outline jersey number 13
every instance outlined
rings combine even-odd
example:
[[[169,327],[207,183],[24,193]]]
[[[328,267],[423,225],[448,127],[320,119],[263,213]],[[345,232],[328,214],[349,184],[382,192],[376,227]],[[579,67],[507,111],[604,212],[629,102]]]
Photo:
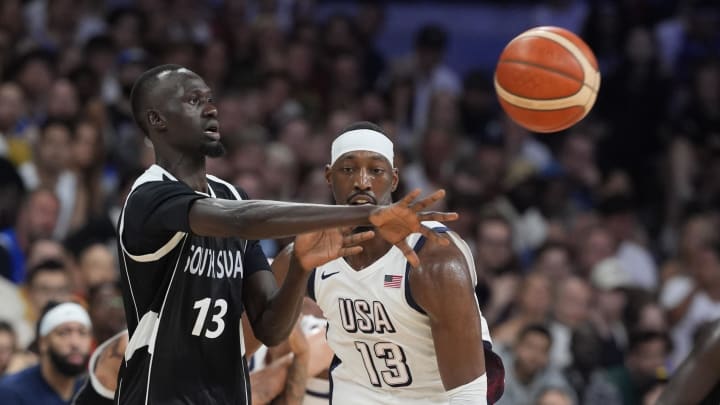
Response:
[[[371,384],[376,387],[381,387],[381,380],[390,387],[403,387],[412,384],[412,376],[409,368],[406,362],[406,358],[403,349],[395,343],[387,342],[378,342],[374,344],[372,350],[367,343],[359,341],[355,341],[355,347],[360,353]],[[384,367],[379,371],[375,364],[375,359],[379,362],[384,362]]]
[[[213,304],[212,299],[208,297],[194,302],[193,309],[199,309],[198,315],[191,333],[195,336],[200,336],[204,330],[204,336],[211,339],[214,339],[220,336],[224,332],[225,324],[223,317],[226,313],[228,308],[227,300],[221,298],[216,300]],[[212,303],[213,309],[211,321],[212,325],[206,328],[205,327],[206,319]]]

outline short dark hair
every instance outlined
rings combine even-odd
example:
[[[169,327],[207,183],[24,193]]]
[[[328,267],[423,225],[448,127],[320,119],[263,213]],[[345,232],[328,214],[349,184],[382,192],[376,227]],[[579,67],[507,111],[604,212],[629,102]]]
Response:
[[[342,135],[342,134],[350,131],[363,129],[375,131],[387,136],[383,129],[378,125],[374,123],[367,121],[358,121],[360,122],[355,122],[342,129],[338,136]]]
[[[665,332],[653,330],[637,330],[630,333],[627,351],[628,353],[632,352],[642,345],[655,340],[662,340],[665,345],[666,351],[668,352],[672,351],[673,347],[672,341],[669,335]]]
[[[65,128],[68,132],[71,139],[71,141],[74,137],[75,124],[74,121],[70,120],[55,118],[49,118],[40,126],[39,137],[44,139],[47,129],[53,126],[60,126]]]
[[[146,101],[146,97],[150,90],[157,85],[158,81],[157,75],[162,72],[180,70],[182,66],[174,64],[166,64],[156,66],[143,72],[136,80],[131,90],[130,96],[131,108],[135,122],[145,135],[149,135],[149,131],[143,119],[142,114]]]
[[[40,262],[35,265],[28,270],[27,281],[28,284],[32,284],[37,275],[42,272],[63,272],[67,274],[67,269],[65,264],[61,261],[53,258],[54,259],[47,259]]]
[[[523,328],[518,335],[517,342],[521,341],[530,334],[535,333],[543,335],[549,342],[552,346],[552,336],[549,330],[545,325],[538,323],[531,323]]]
[[[0,320],[0,333],[5,332],[9,333],[15,337],[16,333],[13,327],[9,322],[2,320]]]
[[[547,252],[553,250],[561,250],[565,252],[568,256],[571,262],[574,261],[574,253],[569,245],[566,243],[558,241],[550,241],[546,241],[539,246],[535,251],[534,256],[536,260],[538,258]]]

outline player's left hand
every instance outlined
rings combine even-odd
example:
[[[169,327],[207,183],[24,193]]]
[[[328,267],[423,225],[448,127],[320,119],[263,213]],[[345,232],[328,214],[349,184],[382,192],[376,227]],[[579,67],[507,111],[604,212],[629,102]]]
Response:
[[[380,236],[400,249],[413,267],[419,267],[419,258],[413,249],[407,244],[406,239],[411,233],[421,233],[430,240],[435,241],[443,245],[449,245],[449,241],[421,223],[423,221],[453,221],[458,219],[458,213],[432,212],[423,212],[423,210],[445,197],[445,191],[441,189],[426,197],[415,202],[416,198],[420,196],[420,190],[416,189],[394,204],[377,208],[370,216],[370,221],[375,227]]]
[[[367,231],[355,233],[351,233],[351,228],[329,228],[320,231],[302,234],[296,236],[293,249],[296,256],[302,268],[308,272],[315,268],[327,263],[338,258],[358,254],[362,252],[363,248],[357,244],[373,238],[376,234],[372,231]]]

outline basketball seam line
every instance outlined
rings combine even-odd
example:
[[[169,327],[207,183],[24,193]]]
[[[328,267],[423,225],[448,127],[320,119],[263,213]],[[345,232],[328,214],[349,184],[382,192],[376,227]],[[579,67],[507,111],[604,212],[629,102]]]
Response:
[[[574,105],[566,107],[553,109],[545,109],[541,110],[520,106],[506,101],[508,104],[516,108],[532,112],[546,112],[561,111],[573,108],[585,108],[585,105],[581,104]]]
[[[504,59],[499,61],[499,63],[513,63],[522,64],[542,69],[554,73],[572,80],[584,85],[584,80],[580,80],[560,70],[542,65],[537,63],[520,60],[512,59]],[[572,56],[575,61],[582,67],[575,57]]]

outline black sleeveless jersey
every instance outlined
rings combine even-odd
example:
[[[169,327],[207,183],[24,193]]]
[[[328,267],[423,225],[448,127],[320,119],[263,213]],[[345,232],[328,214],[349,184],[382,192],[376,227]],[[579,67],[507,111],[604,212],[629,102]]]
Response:
[[[119,344],[117,349],[112,347],[117,341],[128,332],[124,330],[109,339],[101,343],[95,350],[91,356],[88,363],[88,376],[85,383],[72,401],[72,405],[113,405],[114,393],[115,392],[102,385],[96,374],[96,368],[99,360],[104,351],[109,350],[118,350],[118,355],[123,351]]]
[[[194,201],[209,197],[224,199],[248,199],[244,192],[213,176],[207,176],[209,190],[207,195],[193,190],[158,165],[153,165],[135,181],[120,218],[118,243],[124,303],[130,337],[115,396],[116,404],[250,404],[249,379],[245,360],[241,322],[243,307],[243,279],[256,271],[269,271],[269,264],[257,241],[247,241],[236,238],[203,237],[193,234],[189,226],[188,213]]]

